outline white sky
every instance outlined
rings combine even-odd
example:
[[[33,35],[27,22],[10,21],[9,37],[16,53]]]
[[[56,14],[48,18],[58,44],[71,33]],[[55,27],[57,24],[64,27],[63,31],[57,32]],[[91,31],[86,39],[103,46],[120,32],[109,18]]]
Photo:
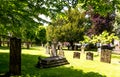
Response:
[[[39,16],[37,16],[49,22],[51,22],[51,21],[50,17],[48,17],[42,14],[39,14]]]
[[[39,16],[37,16],[49,22],[51,22],[51,21],[50,17],[48,17],[42,14],[39,14]],[[46,26],[48,25],[48,24],[43,22],[45,27]]]

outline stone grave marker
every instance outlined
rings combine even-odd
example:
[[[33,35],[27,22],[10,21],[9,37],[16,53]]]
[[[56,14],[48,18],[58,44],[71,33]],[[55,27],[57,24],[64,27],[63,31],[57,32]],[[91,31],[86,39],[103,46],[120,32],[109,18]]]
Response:
[[[77,58],[80,59],[80,52],[74,52],[73,54],[73,58]]]
[[[91,52],[87,52],[86,55],[86,59],[89,60],[93,60],[93,53]]]
[[[101,62],[111,63],[111,50],[107,49],[102,49],[101,54]]]

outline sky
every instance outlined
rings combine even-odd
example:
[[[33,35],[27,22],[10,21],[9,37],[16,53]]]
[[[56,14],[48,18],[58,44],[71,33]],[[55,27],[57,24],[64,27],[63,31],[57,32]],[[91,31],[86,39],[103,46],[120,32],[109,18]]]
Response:
[[[37,16],[49,22],[51,22],[51,21],[50,17],[48,17],[42,14],[39,14],[39,16]],[[45,25],[43,26],[48,26],[48,24],[46,23],[42,23]]]

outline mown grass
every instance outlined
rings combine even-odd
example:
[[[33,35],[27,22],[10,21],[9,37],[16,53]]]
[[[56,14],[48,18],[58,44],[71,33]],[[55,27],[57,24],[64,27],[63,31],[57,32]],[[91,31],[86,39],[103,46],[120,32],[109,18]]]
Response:
[[[73,52],[75,51],[72,51],[64,50],[65,54],[65,56],[69,62],[70,64],[57,67],[48,68],[44,69],[43,68],[41,69],[36,68],[35,66],[38,60],[37,61],[38,56],[41,56],[43,58],[50,56],[46,54],[45,53],[45,48],[41,47],[33,47],[30,49],[22,49],[22,66],[21,64],[22,71],[21,69],[22,74],[21,77],[120,77],[120,70],[119,72],[120,65],[119,60],[120,62],[120,55],[118,55],[112,54],[112,59],[110,64],[108,63],[106,63],[100,62],[100,57],[99,55],[98,57],[96,52],[94,52],[94,59],[93,61],[87,60],[86,59],[86,55],[83,53],[81,53],[80,59],[73,59]],[[0,48],[0,77],[3,73],[4,74],[9,71],[9,49],[7,48]]]

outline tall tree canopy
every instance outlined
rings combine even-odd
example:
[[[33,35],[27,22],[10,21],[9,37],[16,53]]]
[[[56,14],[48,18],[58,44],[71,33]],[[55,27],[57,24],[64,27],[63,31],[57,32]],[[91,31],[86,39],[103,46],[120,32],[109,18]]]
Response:
[[[84,11],[81,10],[83,9],[76,8],[72,8],[70,9],[67,11],[66,11],[65,15],[58,15],[58,17],[54,20],[52,25],[50,26],[48,26],[47,31],[47,38],[50,40],[48,41],[52,41],[52,39],[56,39],[58,41],[66,41],[71,43],[71,45],[72,47],[74,42],[80,42],[78,41],[83,40],[83,38],[84,32],[86,28],[85,27],[86,25],[85,24],[86,20]]]
[[[101,33],[105,30],[109,31],[107,32],[112,32],[113,28],[113,24],[115,19],[115,10],[120,8],[120,1],[118,0],[79,0],[83,3],[83,7],[86,11],[87,12],[85,13],[89,15],[92,22],[92,24],[91,28],[88,32],[88,34],[91,34],[89,35],[93,34],[97,34],[97,35]]]
[[[50,18],[55,18],[57,13],[61,13],[62,11],[60,10],[63,10],[64,6],[68,6],[70,4],[68,3],[72,1],[70,0],[65,1],[67,0],[1,0],[0,3],[0,24],[3,24],[4,25],[4,29],[5,27],[9,33],[10,33],[14,36],[17,36],[17,33],[22,32],[20,31],[22,27],[23,28],[27,27],[27,26],[32,28],[33,26],[34,28],[35,24],[34,25],[31,23],[40,23],[38,24],[45,22],[49,22],[39,17],[40,14],[43,14],[47,16],[50,16]],[[72,3],[74,2],[73,0]]]

